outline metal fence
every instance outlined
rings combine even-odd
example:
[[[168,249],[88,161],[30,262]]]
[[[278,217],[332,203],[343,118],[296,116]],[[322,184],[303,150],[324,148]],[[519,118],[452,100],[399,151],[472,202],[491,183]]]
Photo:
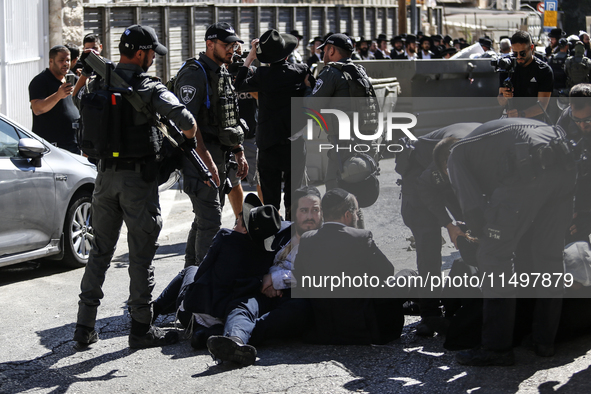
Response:
[[[204,37],[207,26],[218,20],[231,23],[245,43],[245,49],[249,50],[251,40],[272,27],[284,33],[297,29],[304,37],[298,50],[306,56],[305,46],[309,39],[316,36],[322,36],[330,32],[346,32],[350,35],[374,38],[380,33],[384,33],[389,37],[394,36],[397,29],[397,6],[353,5],[277,4],[273,5],[247,4],[176,4],[172,3],[158,4],[84,4],[84,25],[85,33],[94,32],[103,39],[103,56],[118,61],[118,43],[121,35],[127,26],[138,23],[149,25],[155,29],[161,42],[169,48],[169,55],[156,60],[156,66],[149,71],[166,81],[175,74],[184,60],[196,55],[205,49]]]
[[[46,55],[48,51],[46,40],[48,33],[48,25],[47,21],[48,7],[47,0],[2,0],[0,6],[0,112],[26,127],[30,128],[32,124],[32,115],[29,103],[28,84],[42,69],[48,65]]]

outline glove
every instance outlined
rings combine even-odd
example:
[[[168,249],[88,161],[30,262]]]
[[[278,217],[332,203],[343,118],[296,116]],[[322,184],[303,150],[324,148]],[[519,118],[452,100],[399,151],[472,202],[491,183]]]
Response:
[[[94,71],[92,67],[87,64],[85,60],[89,56],[90,52],[83,52],[79,59],[80,62],[83,66],[82,71],[82,75],[89,77]]]
[[[196,149],[197,145],[197,141],[196,137],[190,138],[185,137],[186,145],[188,146],[192,149]]]

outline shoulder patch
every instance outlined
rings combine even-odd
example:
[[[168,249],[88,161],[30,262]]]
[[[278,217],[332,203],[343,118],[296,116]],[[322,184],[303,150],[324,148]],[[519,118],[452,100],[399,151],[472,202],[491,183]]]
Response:
[[[184,104],[187,104],[192,101],[195,96],[197,89],[194,87],[190,85],[185,85],[180,88],[181,101],[182,100]]]
[[[318,79],[316,82],[315,86],[312,92],[312,95],[316,94],[318,90],[322,87],[324,81],[322,79]]]
[[[178,99],[173,93],[169,91],[162,92],[159,97],[161,98],[160,99],[170,104],[176,105],[180,104],[180,103]]]

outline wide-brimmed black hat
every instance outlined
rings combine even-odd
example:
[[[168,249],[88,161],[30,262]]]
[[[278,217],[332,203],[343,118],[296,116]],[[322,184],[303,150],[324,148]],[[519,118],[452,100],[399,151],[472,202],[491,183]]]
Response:
[[[557,38],[557,39],[561,38],[565,36],[564,32],[559,28],[553,28],[548,35],[548,37],[553,38]]]
[[[275,28],[267,31],[260,37],[256,52],[258,60],[263,63],[274,63],[284,59],[294,50],[297,45],[298,41],[296,37],[290,34],[280,34]]]
[[[298,30],[293,30],[289,32],[291,33],[290,34],[296,37],[301,40],[303,37],[304,36],[300,34]]]
[[[412,34],[407,34],[406,39],[406,44],[412,43],[416,43],[416,36]]]
[[[281,229],[281,221],[280,216],[276,208],[271,205],[263,205],[256,194],[251,193],[246,196],[244,201],[242,210],[244,222],[249,236],[254,242],[268,251],[273,251],[272,244],[276,233]]]
[[[404,43],[405,42],[405,38],[399,35],[394,37],[390,40],[390,43],[393,47],[396,42],[400,42]]]
[[[382,34],[379,34],[377,38],[375,40],[376,42],[387,41],[387,37],[386,34],[380,33]]]
[[[452,55],[453,56],[457,51],[458,50],[454,47],[449,47],[451,48],[447,48],[439,52],[439,54],[442,58],[443,57],[448,54]]]
[[[489,48],[492,48],[492,44],[493,44],[491,39],[487,37],[480,37],[478,41],[481,46],[485,46]]]
[[[419,43],[421,44],[426,41],[430,43],[432,47],[433,43],[433,42],[430,36],[423,36],[419,39]]]
[[[447,35],[443,37],[443,42],[446,43],[451,43],[453,40],[451,36],[449,35]]]

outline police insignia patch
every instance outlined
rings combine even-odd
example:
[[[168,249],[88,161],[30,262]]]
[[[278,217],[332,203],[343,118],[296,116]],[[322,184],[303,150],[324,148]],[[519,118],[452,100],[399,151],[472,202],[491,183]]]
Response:
[[[196,89],[193,86],[187,85],[180,87],[180,93],[182,101],[186,104],[187,104],[192,101],[196,93]]]
[[[163,92],[160,96],[160,99],[171,104],[176,105],[180,104],[179,100],[178,99],[172,92],[168,91],[165,91],[167,92]]]
[[[318,80],[317,80],[316,84],[313,90],[312,94],[314,94],[322,87],[323,81],[324,80],[320,79]]]

